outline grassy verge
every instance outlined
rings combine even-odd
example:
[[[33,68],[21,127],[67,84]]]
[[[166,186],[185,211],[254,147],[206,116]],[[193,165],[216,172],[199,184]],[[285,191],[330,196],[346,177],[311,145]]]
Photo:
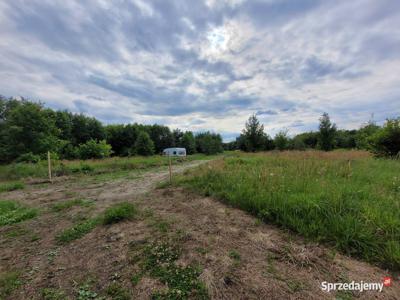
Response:
[[[37,210],[32,208],[26,207],[15,201],[5,200],[0,200],[0,226],[2,226],[17,223],[35,217],[37,214]]]
[[[82,161],[78,160],[72,161],[53,161],[53,176],[58,176],[76,174],[99,174],[120,171],[147,169],[147,168],[164,166],[168,165],[168,158],[158,155],[154,156],[144,157],[139,156],[122,158],[118,157],[94,160],[86,160]],[[47,178],[47,174],[48,170],[46,161],[42,161],[36,164],[28,163],[16,163],[5,165],[0,165],[0,181],[15,180],[29,177],[42,178]],[[174,164],[179,164],[185,161],[202,160],[209,159],[213,156],[207,156],[203,154],[188,155],[185,159],[173,158]]]
[[[346,254],[358,257],[396,270],[400,269],[400,161],[372,159],[363,152],[345,151],[326,153],[314,151],[308,152],[294,152],[251,154],[240,154],[222,159],[192,171],[180,179],[180,183],[204,194],[213,196],[258,216],[265,221],[293,230],[310,239],[330,244]]]

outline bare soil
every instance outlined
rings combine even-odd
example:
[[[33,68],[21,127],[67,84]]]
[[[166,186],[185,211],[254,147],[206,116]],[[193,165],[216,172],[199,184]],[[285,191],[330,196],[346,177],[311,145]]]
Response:
[[[24,190],[0,194],[0,198],[18,200],[27,205],[40,208],[41,213],[37,218],[21,223],[0,228],[0,274],[12,271],[19,272],[22,285],[11,294],[8,299],[42,299],[43,288],[52,288],[64,291],[69,299],[76,299],[78,287],[85,282],[90,282],[92,290],[102,295],[111,282],[117,282],[127,289],[133,299],[149,299],[154,291],[165,288],[161,282],[147,275],[143,276],[136,285],[131,282],[131,276],[138,273],[138,266],[131,260],[130,251],[132,245],[176,237],[183,252],[177,264],[184,265],[195,264],[203,268],[200,278],[207,288],[210,298],[215,299],[332,299],[336,298],[347,299],[355,298],[366,299],[400,299],[400,280],[394,277],[392,287],[384,287],[382,294],[374,291],[359,293],[328,292],[321,291],[321,282],[348,282],[353,281],[382,282],[384,276],[396,276],[387,271],[339,254],[326,247],[305,241],[300,237],[271,225],[264,224],[242,211],[226,205],[214,199],[197,195],[181,188],[157,188],[158,184],[168,178],[168,169],[163,168],[144,172],[136,179],[119,179],[102,182],[91,180],[90,176],[60,180],[50,185],[30,185]],[[135,220],[107,226],[100,225],[83,237],[66,245],[57,245],[55,235],[85,217],[97,215],[112,204],[121,201],[134,202],[141,213]],[[50,208],[54,203],[77,198],[92,199],[96,205],[89,207],[73,207],[67,211],[55,212]],[[204,162],[192,162],[174,168],[175,173],[181,172]]]

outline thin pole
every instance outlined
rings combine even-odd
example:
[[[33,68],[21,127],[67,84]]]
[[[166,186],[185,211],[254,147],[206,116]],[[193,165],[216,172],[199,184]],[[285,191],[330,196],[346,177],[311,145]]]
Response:
[[[169,159],[169,174],[170,184],[172,184],[172,168],[171,155],[168,155]]]
[[[48,151],[48,172],[49,180],[52,184],[52,177],[51,168],[51,164],[50,151]]]

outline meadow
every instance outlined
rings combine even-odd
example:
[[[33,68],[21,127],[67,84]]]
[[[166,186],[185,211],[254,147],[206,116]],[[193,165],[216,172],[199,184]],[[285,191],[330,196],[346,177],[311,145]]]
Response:
[[[194,170],[189,170],[180,178],[179,183],[205,195],[217,198],[228,204],[242,209],[256,216],[265,222],[275,224],[298,234],[311,241],[322,242],[348,255],[395,270],[400,270],[400,161],[396,160],[375,159],[366,152],[360,151],[335,151],[331,152],[309,151],[288,151],[284,152],[270,152],[253,154],[235,153],[202,166]]]

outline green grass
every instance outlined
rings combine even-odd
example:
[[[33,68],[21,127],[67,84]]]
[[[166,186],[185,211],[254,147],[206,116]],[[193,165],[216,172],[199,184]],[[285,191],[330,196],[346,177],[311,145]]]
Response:
[[[20,182],[16,181],[18,182],[7,182],[0,184],[0,193],[3,192],[13,191],[15,190],[24,189],[25,187],[24,183]]]
[[[328,244],[346,254],[396,270],[400,268],[400,161],[374,159],[364,152],[352,151],[336,151],[328,153],[313,151],[293,152],[251,154],[238,154],[215,161],[205,166],[200,167],[181,177],[179,183],[207,195],[213,196],[229,204],[249,212],[266,222],[275,224],[301,234],[308,239]]]
[[[71,199],[73,200],[69,200],[60,202],[57,203],[52,206],[52,210],[58,212],[62,211],[67,210],[74,206],[88,207],[94,204],[94,202],[90,200],[86,199]]]
[[[116,157],[103,159],[63,161],[54,160],[52,163],[52,172],[54,177],[65,175],[81,174],[96,175],[120,171],[142,170],[155,167],[168,166],[168,158],[158,155],[153,156],[145,157],[140,156],[128,157]],[[0,181],[15,180],[29,177],[40,178],[47,178],[48,173],[47,161],[41,161],[35,164],[31,163],[14,163],[6,165],[0,165]],[[173,158],[173,164],[180,164],[185,161],[201,160],[210,159],[216,156],[207,156],[203,154],[188,155],[185,159]],[[99,181],[103,181],[103,178],[99,176]]]
[[[126,202],[122,202],[114,205],[110,207],[105,210],[103,220],[103,224],[111,224],[120,222],[126,220],[130,220],[134,218],[137,214],[138,212],[134,204]]]
[[[99,218],[91,218],[89,219],[84,221],[64,230],[56,236],[56,241],[60,244],[66,244],[74,240],[78,239],[82,237],[91,231],[99,224],[100,220]]]
[[[22,284],[21,280],[19,279],[20,275],[19,272],[9,272],[1,274],[0,275],[0,299],[7,299],[8,296]]]
[[[20,222],[29,219],[34,218],[37,214],[37,209],[27,207],[15,201],[7,200],[0,200],[0,226],[8,225]]]

